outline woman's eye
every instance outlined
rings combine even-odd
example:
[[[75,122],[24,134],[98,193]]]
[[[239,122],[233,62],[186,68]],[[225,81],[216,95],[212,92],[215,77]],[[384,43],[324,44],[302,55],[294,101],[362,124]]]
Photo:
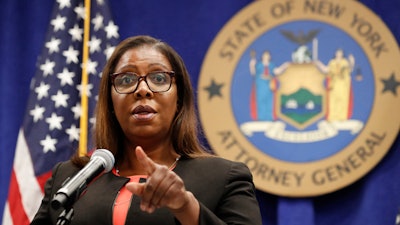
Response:
[[[165,74],[163,73],[153,73],[155,74],[150,74],[149,77],[151,81],[152,82],[156,84],[163,84],[167,82],[167,78]]]
[[[123,75],[120,79],[120,83],[123,84],[130,84],[134,82],[135,80],[135,76],[129,75]]]

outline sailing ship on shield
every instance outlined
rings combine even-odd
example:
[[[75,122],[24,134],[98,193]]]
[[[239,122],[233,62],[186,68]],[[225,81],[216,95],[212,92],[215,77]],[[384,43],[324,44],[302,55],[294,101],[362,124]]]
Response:
[[[309,32],[296,35],[292,31],[281,30],[281,34],[289,40],[299,45],[292,53],[290,61],[277,66],[272,60],[272,53],[268,51],[263,51],[258,59],[256,51],[252,51],[250,55],[249,70],[254,80],[250,100],[250,112],[252,120],[239,125],[245,135],[250,136],[258,132],[263,132],[266,137],[280,141],[302,143],[320,141],[334,137],[341,131],[348,131],[355,136],[364,126],[364,122],[352,118],[353,102],[352,80],[351,75],[354,69],[355,59],[351,53],[345,58],[344,49],[338,48],[331,59],[326,65],[318,59],[318,41],[317,36],[320,31],[316,29]],[[315,124],[316,129],[306,129]],[[311,42],[311,50],[307,47]],[[292,129],[287,129],[289,124]]]

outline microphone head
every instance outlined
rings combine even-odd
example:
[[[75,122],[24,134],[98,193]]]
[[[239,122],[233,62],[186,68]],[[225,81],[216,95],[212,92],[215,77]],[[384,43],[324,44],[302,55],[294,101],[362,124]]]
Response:
[[[115,160],[113,155],[109,150],[105,149],[99,149],[95,150],[90,159],[99,158],[103,161],[103,165],[105,170],[104,172],[108,172],[111,171],[114,166]]]

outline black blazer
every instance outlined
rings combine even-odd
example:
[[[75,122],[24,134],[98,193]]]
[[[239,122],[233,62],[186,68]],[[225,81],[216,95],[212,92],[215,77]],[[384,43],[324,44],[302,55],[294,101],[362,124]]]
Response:
[[[189,159],[182,157],[178,162],[174,170],[182,179],[187,190],[192,192],[198,200],[200,204],[200,218],[199,220],[201,225],[239,224],[246,225],[262,225],[258,202],[255,196],[255,190],[250,171],[245,164],[231,161],[216,157],[212,157]],[[91,183],[81,197],[73,206],[74,214],[71,225],[97,224],[112,225],[112,220],[113,204],[119,190],[124,185],[130,180],[124,177],[119,177],[111,173],[106,173]],[[71,177],[80,170],[69,161],[57,164],[54,168],[52,176],[47,182],[45,186],[45,194],[40,207],[31,224],[34,225],[48,225],[55,224],[58,216],[62,210],[55,211],[51,208],[50,203],[55,192],[60,188],[62,183],[67,177]],[[166,208],[161,208],[156,210],[151,214],[141,211],[139,207],[140,201],[139,196],[133,196],[132,202],[127,215],[126,224],[151,225],[173,225],[180,224]]]

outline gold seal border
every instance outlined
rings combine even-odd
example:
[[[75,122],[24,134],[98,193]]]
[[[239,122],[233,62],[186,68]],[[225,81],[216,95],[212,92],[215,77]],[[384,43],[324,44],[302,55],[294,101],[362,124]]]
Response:
[[[349,185],[362,177],[378,164],[390,148],[399,131],[400,118],[394,113],[399,111],[400,99],[392,93],[387,92],[381,93],[384,87],[381,79],[387,79],[392,73],[397,77],[400,73],[397,61],[400,57],[399,48],[393,36],[387,27],[373,12],[357,1],[291,0],[286,1],[276,0],[259,0],[248,5],[231,18],[220,31],[210,46],[203,63],[198,84],[198,99],[200,118],[206,137],[216,154],[232,160],[245,162],[252,171],[256,188],[277,195],[296,197],[316,196],[334,191]],[[240,131],[235,121],[231,108],[229,96],[231,83],[231,78],[237,63],[248,46],[262,34],[276,26],[298,20],[313,20],[333,25],[341,29],[349,35],[362,47],[371,63],[376,85],[375,92],[374,106],[366,125],[354,141],[334,155],[325,159],[308,163],[293,163],[275,159],[263,153],[253,146]],[[212,80],[221,85],[221,96],[210,98],[205,90]],[[380,42],[387,46],[388,52],[381,53],[377,59],[376,50],[377,40],[373,45],[369,39],[378,37],[382,38]],[[348,173],[342,169],[340,173],[336,170],[337,165],[345,165],[344,161],[352,170]],[[340,17],[332,13],[331,9],[344,10]],[[305,11],[305,6],[314,5],[314,11]],[[241,32],[245,32],[246,36],[238,40],[236,35]],[[265,170],[277,176],[266,176]],[[322,178],[316,178],[319,174]]]

